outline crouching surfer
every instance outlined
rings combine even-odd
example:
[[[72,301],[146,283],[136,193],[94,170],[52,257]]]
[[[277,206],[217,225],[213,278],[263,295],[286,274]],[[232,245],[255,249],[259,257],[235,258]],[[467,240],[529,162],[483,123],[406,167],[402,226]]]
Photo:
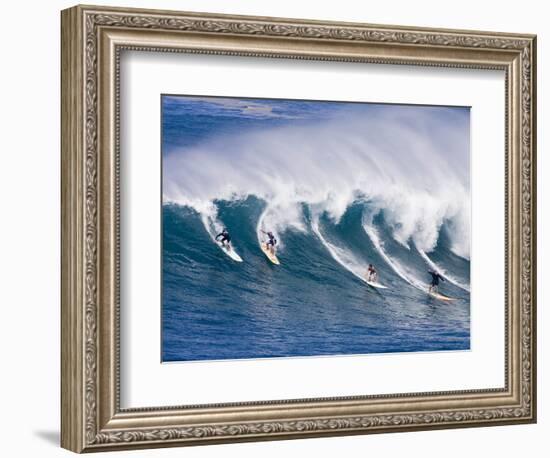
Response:
[[[376,282],[378,277],[378,275],[377,271],[372,264],[369,264],[366,275],[366,278],[368,282]]]
[[[265,243],[267,251],[268,249],[272,255],[275,255],[275,246],[277,243],[277,241],[274,235],[271,231],[266,232],[266,231],[261,230],[261,232],[267,235],[268,239]]]
[[[229,233],[225,227],[220,234],[216,235],[215,240],[221,243],[222,246],[228,250],[232,250],[231,243],[231,237]]]

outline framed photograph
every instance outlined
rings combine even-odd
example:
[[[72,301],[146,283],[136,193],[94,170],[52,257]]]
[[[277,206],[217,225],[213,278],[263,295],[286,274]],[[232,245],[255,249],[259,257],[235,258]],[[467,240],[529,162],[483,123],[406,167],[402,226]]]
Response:
[[[536,119],[536,36],[529,35],[83,6],[62,11],[62,447],[78,452],[524,423],[536,422]]]

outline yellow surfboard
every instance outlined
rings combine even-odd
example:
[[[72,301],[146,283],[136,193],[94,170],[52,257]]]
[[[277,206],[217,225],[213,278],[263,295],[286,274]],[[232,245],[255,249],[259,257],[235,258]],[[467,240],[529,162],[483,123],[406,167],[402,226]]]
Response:
[[[271,252],[265,243],[261,243],[261,249],[262,251],[271,262],[276,265],[280,265],[280,263],[277,257],[277,256],[272,253]]]
[[[433,297],[440,300],[445,301],[453,301],[456,299],[438,293],[436,292],[429,292],[428,290],[428,294]]]

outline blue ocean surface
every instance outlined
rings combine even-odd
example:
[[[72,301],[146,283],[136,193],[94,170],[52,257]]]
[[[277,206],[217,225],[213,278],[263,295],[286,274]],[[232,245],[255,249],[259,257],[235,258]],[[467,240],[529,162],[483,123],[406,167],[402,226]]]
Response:
[[[469,171],[469,149],[469,111],[462,109],[434,109],[409,112],[405,109],[363,104],[237,99],[216,99],[163,96],[162,315],[162,362],[405,352],[470,350]],[[260,250],[264,230],[272,230],[277,237],[279,265],[273,265]],[[233,261],[213,240],[223,226],[231,233],[233,247],[244,262]],[[439,271],[445,279],[438,289],[454,301],[442,301],[427,294],[431,268]],[[362,281],[370,262],[378,271],[378,281],[388,289],[375,289]],[[376,123],[382,118],[393,127],[388,133]],[[396,138],[396,125],[404,137]]]

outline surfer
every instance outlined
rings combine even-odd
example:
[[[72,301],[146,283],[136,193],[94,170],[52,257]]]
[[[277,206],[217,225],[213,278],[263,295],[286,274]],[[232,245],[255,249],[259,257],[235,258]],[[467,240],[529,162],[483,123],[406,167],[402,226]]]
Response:
[[[376,282],[377,280],[377,272],[373,265],[371,264],[369,264],[367,271],[367,281],[372,282]]]
[[[433,270],[429,270],[428,272],[431,276],[432,277],[431,282],[429,289],[430,294],[431,293],[437,293],[438,289],[439,281],[445,281],[444,277],[442,276],[437,272]]]
[[[231,250],[231,237],[229,233],[225,227],[220,234],[216,235],[215,240],[220,242],[224,248],[225,247]]]
[[[271,252],[271,254],[275,255],[275,246],[277,243],[277,241],[273,233],[269,231],[268,232],[261,230],[261,232],[267,235],[269,239],[265,244],[267,249]]]

